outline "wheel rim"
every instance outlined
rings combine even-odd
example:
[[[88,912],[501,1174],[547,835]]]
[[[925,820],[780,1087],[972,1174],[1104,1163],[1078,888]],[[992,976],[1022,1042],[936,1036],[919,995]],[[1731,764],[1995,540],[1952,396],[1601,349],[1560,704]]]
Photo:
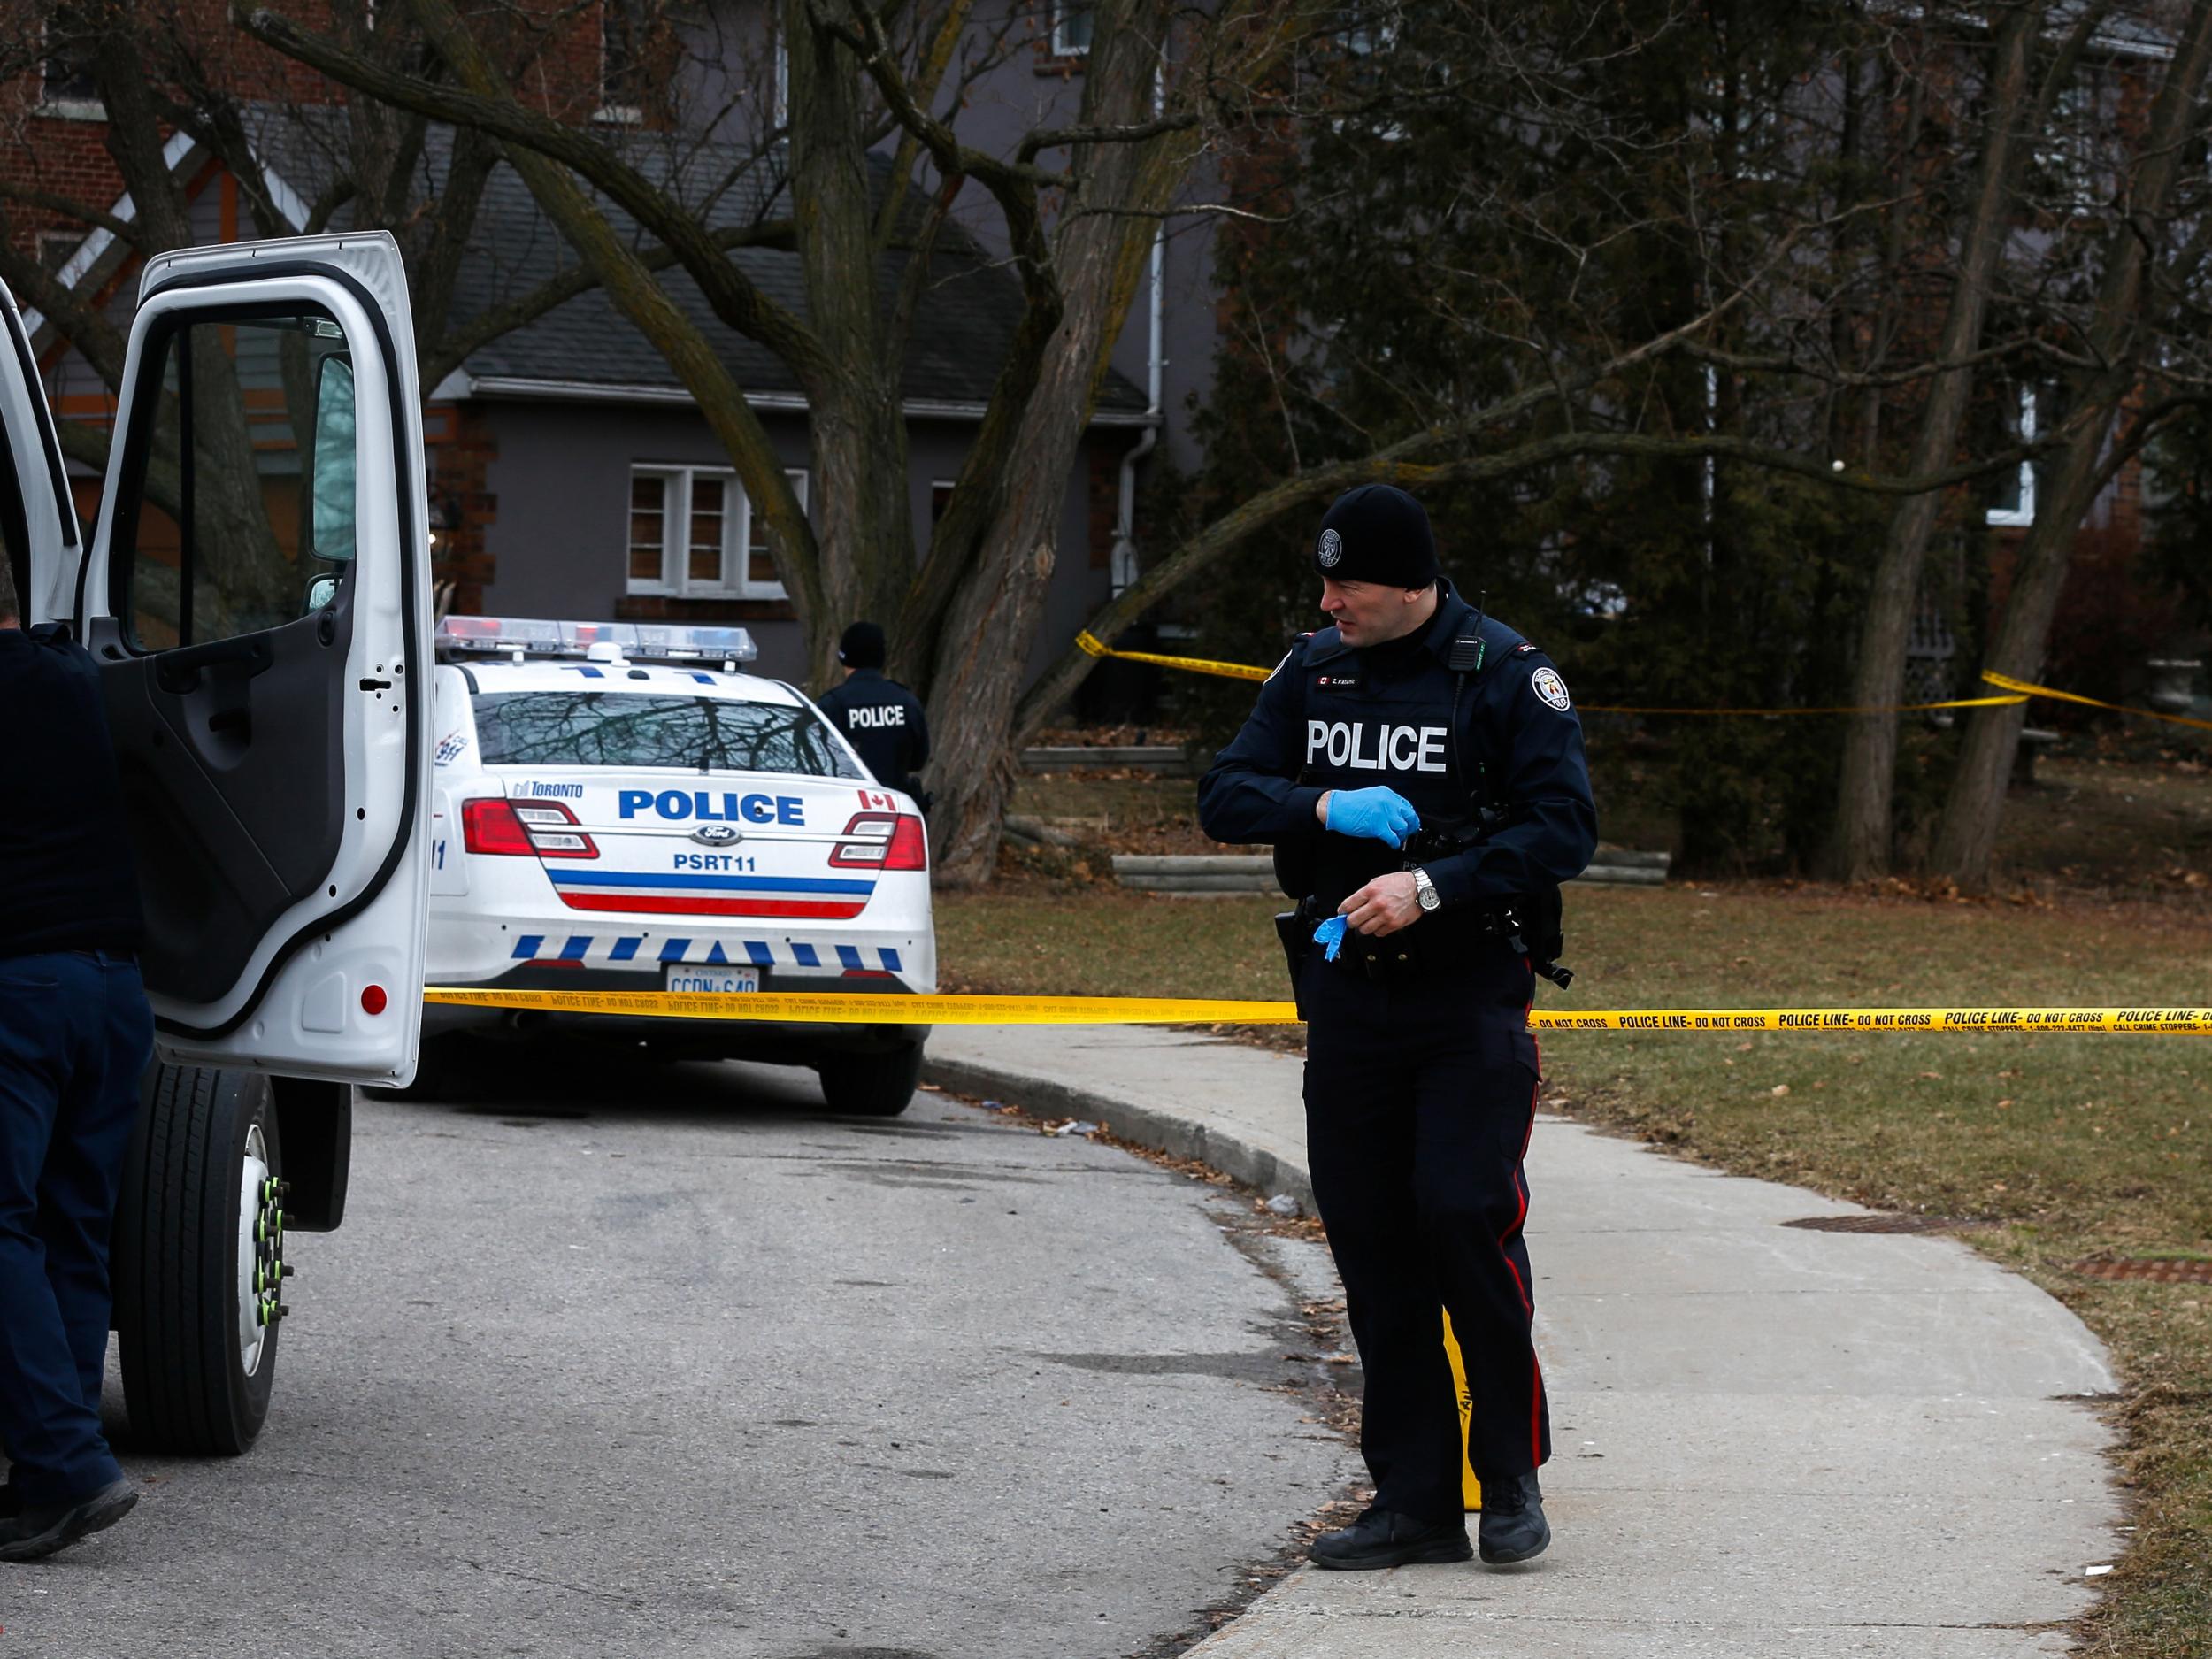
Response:
[[[285,1184],[273,1177],[263,1127],[257,1123],[249,1126],[240,1176],[238,1273],[235,1321],[242,1372],[253,1377],[262,1361],[269,1334],[284,1312],[277,1296],[285,1271],[282,1261],[283,1215],[280,1206]]]

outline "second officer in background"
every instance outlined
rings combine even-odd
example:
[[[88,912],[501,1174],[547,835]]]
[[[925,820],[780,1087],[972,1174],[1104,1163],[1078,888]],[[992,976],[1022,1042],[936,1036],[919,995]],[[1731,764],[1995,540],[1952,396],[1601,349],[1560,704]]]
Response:
[[[913,796],[926,810],[929,799],[923,795],[918,775],[930,751],[923,708],[913,693],[885,674],[886,641],[883,629],[874,622],[858,621],[847,627],[840,640],[839,660],[845,671],[843,681],[815,700],[833,719],[879,783]]]
[[[1309,1036],[1304,1089],[1312,1186],[1340,1276],[1365,1380],[1361,1445],[1376,1491],[1366,1514],[1311,1546],[1317,1565],[1351,1570],[1467,1559],[1459,1420],[1440,1310],[1449,1310],[1473,1402],[1467,1454],[1482,1485],[1481,1556],[1493,1564],[1529,1560],[1549,1542],[1535,1471],[1550,1455],[1548,1403],[1532,1336],[1532,1281],[1522,1232],[1529,1197],[1522,1164],[1532,1123],[1539,1056],[1525,1022],[1537,971],[1555,974],[1557,886],[1582,872],[1596,845],[1595,819],[1578,722],[1561,676],[1535,646],[1466,603],[1440,576],[1426,513],[1404,492],[1379,483],[1354,489],[1328,510],[1311,557],[1332,626],[1302,639],[1262,688],[1254,712],[1200,784],[1200,819],[1217,841],[1273,843],[1290,893],[1306,895],[1294,943],[1320,939],[1294,970]]]

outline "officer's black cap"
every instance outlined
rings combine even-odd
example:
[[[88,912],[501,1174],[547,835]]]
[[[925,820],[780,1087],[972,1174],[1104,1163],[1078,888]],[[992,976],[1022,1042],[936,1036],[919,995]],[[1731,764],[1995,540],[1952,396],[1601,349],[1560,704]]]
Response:
[[[839,661],[848,667],[857,669],[882,669],[886,661],[886,637],[881,626],[872,622],[860,621],[849,625],[841,636],[839,648]]]
[[[1430,522],[1419,503],[1404,491],[1388,484],[1372,483],[1358,487],[1340,496],[1327,511],[1314,551],[1314,568],[1318,574],[1341,581],[1366,582],[1410,590],[1422,588],[1437,580],[1440,573]]]

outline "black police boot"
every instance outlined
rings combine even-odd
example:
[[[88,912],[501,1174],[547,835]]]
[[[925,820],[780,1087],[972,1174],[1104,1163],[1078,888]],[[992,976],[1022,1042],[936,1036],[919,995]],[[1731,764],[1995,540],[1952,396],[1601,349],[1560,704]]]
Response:
[[[1309,1556],[1316,1565],[1325,1569],[1357,1571],[1389,1568],[1407,1563],[1465,1562],[1472,1554],[1463,1519],[1431,1523],[1397,1512],[1371,1508],[1349,1526],[1318,1536],[1309,1548]]]
[[[125,1478],[69,1502],[49,1506],[22,1505],[0,1517],[0,1562],[23,1562],[43,1558],[118,1522],[139,1500],[134,1486]]]
[[[1531,1559],[1545,1551],[1552,1536],[1543,1511],[1537,1472],[1532,1471],[1517,1476],[1479,1475],[1482,1505],[1479,1531],[1480,1558],[1487,1564],[1509,1564]]]

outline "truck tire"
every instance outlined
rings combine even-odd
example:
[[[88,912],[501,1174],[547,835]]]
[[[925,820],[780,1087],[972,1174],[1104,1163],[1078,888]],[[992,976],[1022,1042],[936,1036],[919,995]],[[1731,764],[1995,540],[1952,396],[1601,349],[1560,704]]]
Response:
[[[838,1114],[885,1117],[902,1114],[918,1086],[923,1054],[922,1045],[915,1044],[880,1053],[849,1056],[822,1062],[816,1068],[829,1110]]]
[[[157,1064],[150,1073],[123,1179],[113,1259],[116,1331],[133,1446],[169,1454],[236,1455],[249,1449],[265,1422],[272,1394],[281,1304],[284,1190],[273,1094],[267,1077],[250,1071]]]

